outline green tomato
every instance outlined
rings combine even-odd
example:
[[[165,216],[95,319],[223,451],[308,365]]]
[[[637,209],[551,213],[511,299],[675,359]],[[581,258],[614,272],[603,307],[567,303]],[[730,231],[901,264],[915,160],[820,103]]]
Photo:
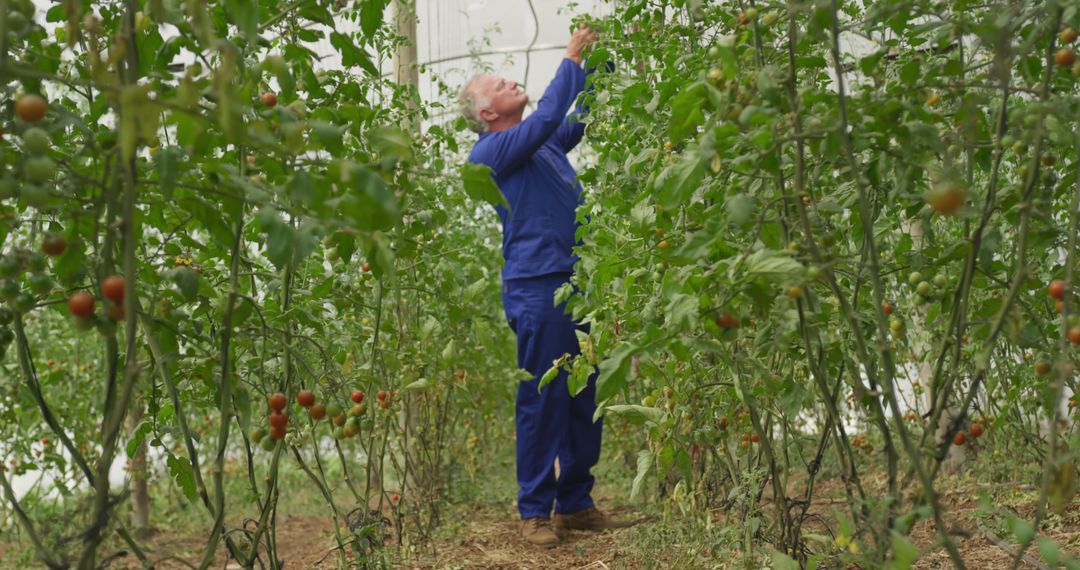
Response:
[[[27,159],[23,166],[23,170],[27,180],[33,183],[42,183],[51,180],[55,174],[56,166],[53,160],[46,156],[37,156]]]
[[[11,329],[5,326],[0,326],[0,346],[5,346],[10,344],[15,338],[14,334]]]
[[[948,284],[948,280],[943,274],[939,274],[934,277],[933,282],[935,286],[939,288],[945,288]]]
[[[821,268],[817,265],[813,265],[808,267],[806,275],[808,280],[815,281],[821,278],[823,273]]]
[[[5,278],[11,278],[15,277],[20,273],[22,268],[16,259],[10,255],[5,255],[0,258],[0,277]]]
[[[273,451],[276,447],[276,442],[273,438],[265,437],[258,443],[264,451]]]
[[[919,295],[924,296],[928,296],[931,292],[931,286],[929,282],[925,281],[920,281],[916,287],[916,291]]]
[[[266,435],[266,430],[259,428],[251,431],[249,435],[249,439],[256,444],[260,444],[264,439]]]
[[[23,292],[16,295],[12,301],[12,305],[15,311],[22,313],[28,312],[34,308],[36,304],[36,299],[28,293]]]
[[[911,273],[908,280],[909,284],[913,285],[913,286],[918,284],[923,281],[923,277],[921,273],[916,271]]]
[[[0,177],[0,199],[12,198],[18,195],[18,183],[16,179],[9,174],[6,174],[2,177]]]
[[[889,319],[889,327],[892,332],[897,334],[901,332],[904,328],[904,324],[902,320],[894,317]]]
[[[8,14],[7,22],[8,30],[17,34],[21,34],[26,31],[30,24],[30,20],[25,15],[20,12],[14,11],[10,11]]]
[[[94,328],[95,324],[95,320],[91,317],[75,317],[74,321],[74,325],[76,329],[83,332],[88,331]]]
[[[38,295],[46,295],[53,290],[54,284],[52,279],[49,275],[42,273],[34,273],[29,278],[29,287],[32,292]]]
[[[26,130],[22,136],[23,144],[27,151],[35,155],[42,155],[48,152],[51,146],[51,140],[48,134],[42,129],[37,127],[33,127]]]
[[[7,325],[14,321],[14,314],[8,309],[0,306],[0,325]]]
[[[326,410],[327,416],[333,418],[339,416],[343,414],[342,406],[336,402],[331,402],[326,405]]]
[[[21,199],[29,206],[39,209],[44,209],[49,204],[50,198],[50,193],[45,187],[34,184],[26,184],[22,186],[20,194]]]
[[[29,270],[38,272],[45,271],[48,266],[45,256],[37,252],[32,252],[26,259],[26,265]]]

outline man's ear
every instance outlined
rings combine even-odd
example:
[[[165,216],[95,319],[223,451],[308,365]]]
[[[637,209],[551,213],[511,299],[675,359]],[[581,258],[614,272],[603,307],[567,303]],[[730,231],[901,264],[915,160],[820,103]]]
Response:
[[[489,108],[479,110],[478,117],[482,120],[489,123],[495,120],[499,117],[498,113]]]

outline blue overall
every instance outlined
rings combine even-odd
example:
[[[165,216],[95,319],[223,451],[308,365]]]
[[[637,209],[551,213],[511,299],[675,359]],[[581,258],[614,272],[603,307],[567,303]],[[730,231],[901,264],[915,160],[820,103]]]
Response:
[[[558,514],[574,513],[593,506],[590,494],[594,480],[590,471],[600,457],[602,422],[591,421],[595,410],[595,372],[585,390],[575,397],[570,397],[565,372],[538,392],[539,378],[551,367],[552,361],[568,353],[576,355],[579,351],[575,324],[562,305],[554,306],[554,291],[569,279],[577,258],[571,250],[576,243],[576,209],[581,202],[581,187],[566,155],[582,138],[584,125],[575,118],[586,110],[580,106],[568,119],[567,113],[585,86],[587,73],[575,62],[564,58],[533,114],[509,130],[481,134],[468,160],[489,166],[510,208],[495,207],[503,226],[503,300],[506,317],[517,338],[518,366],[531,373],[532,379],[519,384],[516,407],[517,478],[519,483],[518,504],[521,518],[550,518],[553,503]],[[555,478],[554,461],[559,458],[560,476]]]

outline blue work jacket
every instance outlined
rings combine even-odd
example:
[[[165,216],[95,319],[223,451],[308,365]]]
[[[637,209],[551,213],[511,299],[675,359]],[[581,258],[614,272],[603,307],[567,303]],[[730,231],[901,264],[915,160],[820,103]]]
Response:
[[[574,119],[586,110],[580,106],[569,118],[567,112],[585,87],[587,72],[571,60],[563,59],[554,78],[538,103],[536,110],[519,124],[507,130],[493,133],[481,133],[469,156],[469,162],[487,165],[492,169],[494,179],[510,207],[495,206],[503,227],[502,253],[505,260],[503,280],[530,278],[559,273],[571,273],[578,258],[572,252],[576,230],[576,209],[582,201],[582,189],[566,154],[579,143],[584,133],[584,124]]]

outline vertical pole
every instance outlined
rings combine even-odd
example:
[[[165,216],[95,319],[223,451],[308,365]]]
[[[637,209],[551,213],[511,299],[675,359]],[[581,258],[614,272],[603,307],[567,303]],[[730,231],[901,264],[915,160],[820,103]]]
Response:
[[[415,7],[416,0],[394,0],[394,18],[397,35],[404,39],[397,47],[394,59],[395,80],[399,85],[411,87],[416,93],[415,97],[409,98],[406,108],[411,115],[405,127],[413,134],[420,134],[420,122],[417,113],[417,101],[419,97],[419,77],[417,65],[417,41]]]

